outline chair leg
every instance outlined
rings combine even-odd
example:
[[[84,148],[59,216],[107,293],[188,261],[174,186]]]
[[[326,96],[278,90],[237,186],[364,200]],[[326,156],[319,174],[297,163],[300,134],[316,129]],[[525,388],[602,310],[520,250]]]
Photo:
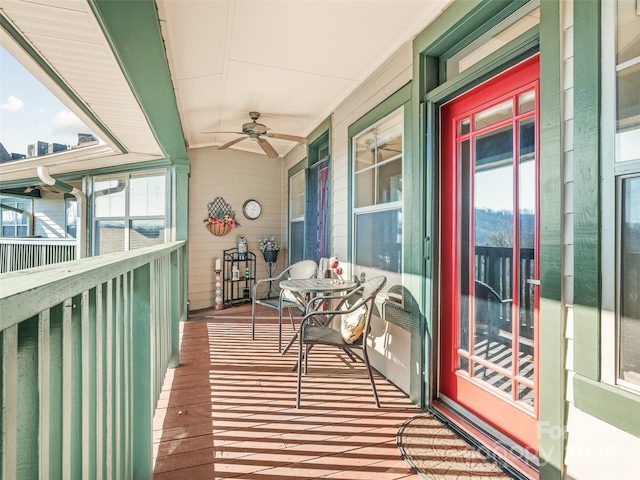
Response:
[[[289,315],[290,319],[291,325],[294,331],[295,331],[295,326],[291,308],[288,308]]]
[[[291,340],[290,340],[288,344],[282,352],[282,355],[285,355],[290,348],[294,343],[298,337],[299,335],[299,330],[295,332],[295,333]]]
[[[297,383],[296,404],[296,408],[300,408],[301,392],[302,365],[303,347],[302,341],[299,342],[299,347],[297,367]]]
[[[375,401],[377,407],[380,408],[380,405],[377,392],[374,381],[372,370],[366,350],[364,347],[362,351],[363,353],[363,358],[367,369],[368,375],[373,392]]]
[[[255,340],[255,301],[252,301],[252,317],[251,315],[252,323],[252,340]]]

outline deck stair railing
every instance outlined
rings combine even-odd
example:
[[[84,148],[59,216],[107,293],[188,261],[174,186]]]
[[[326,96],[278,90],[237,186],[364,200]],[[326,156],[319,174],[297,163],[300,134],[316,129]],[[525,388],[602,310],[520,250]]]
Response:
[[[76,239],[66,239],[28,238],[0,237],[0,273],[4,273],[34,267],[73,260],[75,259]]]
[[[152,477],[152,421],[167,368],[178,365],[179,322],[186,319],[186,243],[174,243],[40,267],[0,275],[0,478],[21,480],[43,478],[131,479]]]

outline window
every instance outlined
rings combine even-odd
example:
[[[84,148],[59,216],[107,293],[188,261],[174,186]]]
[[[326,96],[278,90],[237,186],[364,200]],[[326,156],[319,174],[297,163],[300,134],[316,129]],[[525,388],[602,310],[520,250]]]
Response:
[[[401,107],[357,135],[353,139],[353,160],[354,182],[353,200],[354,210],[354,265],[362,270],[375,269],[398,273],[402,273],[402,252],[403,202],[402,189],[404,108]]]
[[[77,201],[75,197],[66,193],[65,198],[65,230],[68,237],[76,238],[77,216]]]
[[[640,391],[640,301],[638,293],[640,288],[640,44],[637,40],[637,33],[640,29],[640,3],[636,0],[618,0],[614,2],[603,2],[603,33],[603,50],[616,53],[609,56],[609,63],[603,63],[603,97],[608,91],[615,92],[615,98],[611,102],[603,101],[603,116],[602,124],[604,152],[602,159],[603,181],[603,212],[602,245],[603,301],[602,377],[604,381],[635,391]],[[606,278],[616,278],[615,287],[609,287]]]
[[[305,170],[301,170],[290,177],[289,182],[289,210],[290,214],[289,221],[290,243],[289,247],[290,265],[304,259],[305,211]]]
[[[29,215],[32,209],[32,201],[28,199],[10,198],[0,198],[0,204],[2,205],[0,221],[1,236],[6,237],[20,237],[29,235]]]
[[[165,243],[165,204],[166,176],[164,172],[146,172],[111,176],[94,177],[94,254],[98,255],[125,250],[129,250]]]

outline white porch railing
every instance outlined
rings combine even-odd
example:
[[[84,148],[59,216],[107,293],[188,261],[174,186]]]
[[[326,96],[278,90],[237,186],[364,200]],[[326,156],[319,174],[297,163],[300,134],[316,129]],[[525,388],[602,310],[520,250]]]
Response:
[[[110,479],[152,478],[152,420],[167,368],[178,365],[179,321],[187,318],[186,282],[187,274],[186,243],[174,243],[4,274],[0,278],[0,479],[70,478]]]
[[[56,263],[73,260],[75,259],[76,239],[70,239],[25,238],[6,238],[0,237],[0,273],[4,273],[14,271]]]

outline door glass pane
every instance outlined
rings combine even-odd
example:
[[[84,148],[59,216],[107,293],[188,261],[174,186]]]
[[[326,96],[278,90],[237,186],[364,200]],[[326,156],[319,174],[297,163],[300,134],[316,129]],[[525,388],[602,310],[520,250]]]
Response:
[[[461,192],[460,207],[460,251],[459,253],[461,261],[460,278],[460,298],[459,303],[460,307],[458,333],[458,347],[469,352],[469,327],[470,315],[469,310],[470,294],[469,290],[470,286],[470,220],[470,204],[471,178],[470,141],[465,140],[459,143],[458,152],[460,171]]]
[[[534,404],[534,392],[532,388],[528,386],[518,382],[518,400],[522,402],[526,405],[532,408]],[[531,379],[533,382],[533,375]]]
[[[619,378],[630,383],[640,386],[640,242],[640,177],[627,178],[622,181],[621,230],[620,287],[619,302],[620,306],[619,331]]]
[[[475,295],[474,312],[475,338],[474,351],[476,355],[483,355],[485,359],[506,368],[505,362],[511,363],[511,296],[513,281],[512,274],[514,220],[513,140],[513,128],[511,124],[478,136],[475,141],[476,151],[474,166],[473,192],[474,209]]]
[[[458,123],[458,135],[460,136],[468,134],[470,131],[470,119],[467,118],[459,122]]]
[[[518,96],[518,114],[522,114],[531,111],[535,108],[535,90],[531,90],[522,94]]]
[[[474,129],[477,130],[487,127],[508,119],[513,116],[513,99],[509,99],[501,103],[474,115]]]
[[[475,362],[474,363],[473,377],[486,383],[497,389],[497,390],[511,398],[513,389],[513,381],[511,377]],[[503,345],[492,345],[492,350],[495,350],[494,357],[500,359],[495,363],[502,367],[510,368],[510,350]]]
[[[519,227],[518,231],[519,261],[519,275],[520,283],[519,287],[518,318],[519,350],[519,374],[522,375],[522,370],[532,368],[534,333],[534,315],[535,299],[534,284],[529,281],[536,279],[535,263],[536,206],[537,202],[536,193],[535,144],[535,119],[532,117],[518,122],[519,155],[518,168],[518,207]]]

